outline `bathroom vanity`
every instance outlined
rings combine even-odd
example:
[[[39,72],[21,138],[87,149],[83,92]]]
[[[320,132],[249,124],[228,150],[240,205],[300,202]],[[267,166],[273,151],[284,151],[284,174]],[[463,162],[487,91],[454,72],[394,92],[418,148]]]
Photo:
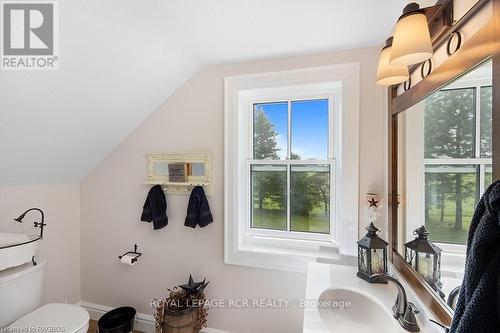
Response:
[[[319,263],[309,263],[308,270],[305,301],[302,305],[304,309],[303,333],[351,332],[362,333],[382,332],[387,333],[407,333],[393,316],[393,307],[398,294],[398,290],[395,284],[371,284],[355,276],[358,268],[351,266],[335,265]],[[428,333],[442,333],[442,330],[428,320],[433,318],[431,314],[419,300],[406,282],[398,276],[398,279],[404,287],[409,302],[413,303],[418,310],[416,317],[421,332]]]

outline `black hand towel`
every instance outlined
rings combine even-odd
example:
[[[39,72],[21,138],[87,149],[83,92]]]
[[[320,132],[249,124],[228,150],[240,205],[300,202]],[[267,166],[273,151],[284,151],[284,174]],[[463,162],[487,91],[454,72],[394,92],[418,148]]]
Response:
[[[465,273],[450,332],[455,333],[491,333],[500,331],[500,181],[496,181],[487,190],[479,202],[473,217],[469,232],[467,248]]]
[[[141,217],[141,221],[149,222],[153,222],[154,231],[160,229],[164,227],[168,224],[168,218],[166,214],[167,204],[165,195],[161,186],[159,185],[155,185],[150,189],[143,207],[143,211]]]
[[[187,215],[185,221],[185,226],[195,228],[197,224],[201,227],[205,227],[213,221],[212,215],[209,206],[204,190],[202,186],[197,186],[193,188],[190,196],[187,211]]]

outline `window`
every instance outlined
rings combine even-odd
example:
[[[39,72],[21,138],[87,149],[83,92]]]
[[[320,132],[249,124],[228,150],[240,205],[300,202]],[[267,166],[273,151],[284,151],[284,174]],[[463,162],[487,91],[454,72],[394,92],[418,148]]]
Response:
[[[425,128],[424,142],[425,188],[425,216],[426,226],[432,235],[432,240],[443,243],[466,244],[469,227],[477,202],[487,186],[492,183],[491,162],[492,151],[491,146],[492,91],[491,86],[477,85],[438,91],[427,98],[425,102],[425,114],[424,118]]]
[[[331,228],[330,210],[331,206],[331,170],[333,170],[333,159],[329,159],[328,144],[331,131],[329,124],[331,99],[326,97],[306,100],[294,100],[266,103],[253,103],[253,157],[250,161],[251,194],[249,198],[252,206],[251,215],[251,228],[255,229],[283,231],[280,237],[288,237],[295,233],[307,233],[330,234]],[[294,237],[301,238],[301,234],[295,234]]]
[[[347,64],[288,71],[225,78],[225,247],[225,263],[306,272],[308,261],[316,261],[320,258],[339,259],[341,255],[356,255],[356,243],[358,235],[359,127],[359,64]]]

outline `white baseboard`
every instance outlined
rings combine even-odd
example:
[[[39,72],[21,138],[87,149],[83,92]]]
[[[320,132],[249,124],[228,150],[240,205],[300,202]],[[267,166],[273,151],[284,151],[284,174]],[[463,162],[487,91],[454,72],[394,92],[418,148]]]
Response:
[[[153,316],[146,314],[138,313],[135,328],[138,331],[149,333],[155,333],[155,320]],[[102,305],[88,302],[82,302],[77,303],[82,307],[87,310],[92,320],[98,321],[103,314],[113,309],[114,308]],[[208,328],[204,328],[200,333],[229,333],[220,330]]]

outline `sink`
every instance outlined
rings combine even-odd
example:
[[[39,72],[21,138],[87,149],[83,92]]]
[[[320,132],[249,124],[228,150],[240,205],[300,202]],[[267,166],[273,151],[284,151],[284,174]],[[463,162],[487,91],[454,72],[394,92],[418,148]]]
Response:
[[[41,238],[37,235],[30,235],[19,233],[10,233],[0,232],[0,271],[13,267],[18,266],[31,261],[32,257],[36,255],[38,248],[38,244]]]
[[[321,320],[330,332],[370,333],[374,332],[397,333],[406,333],[399,325],[397,321],[389,310],[372,295],[363,293],[355,290],[332,288],[324,291],[318,298],[318,310]]]
[[[395,283],[383,284],[369,283],[357,277],[357,266],[353,266],[319,263],[314,262],[308,264],[308,270],[305,299],[307,302],[304,307],[303,333],[371,333],[375,332],[394,333],[408,333],[393,316],[392,308],[398,295],[398,289]],[[405,285],[408,299],[418,307],[420,311],[416,316],[421,333],[443,333],[437,325],[432,324],[428,319],[435,319],[432,314],[416,297],[411,288]]]

